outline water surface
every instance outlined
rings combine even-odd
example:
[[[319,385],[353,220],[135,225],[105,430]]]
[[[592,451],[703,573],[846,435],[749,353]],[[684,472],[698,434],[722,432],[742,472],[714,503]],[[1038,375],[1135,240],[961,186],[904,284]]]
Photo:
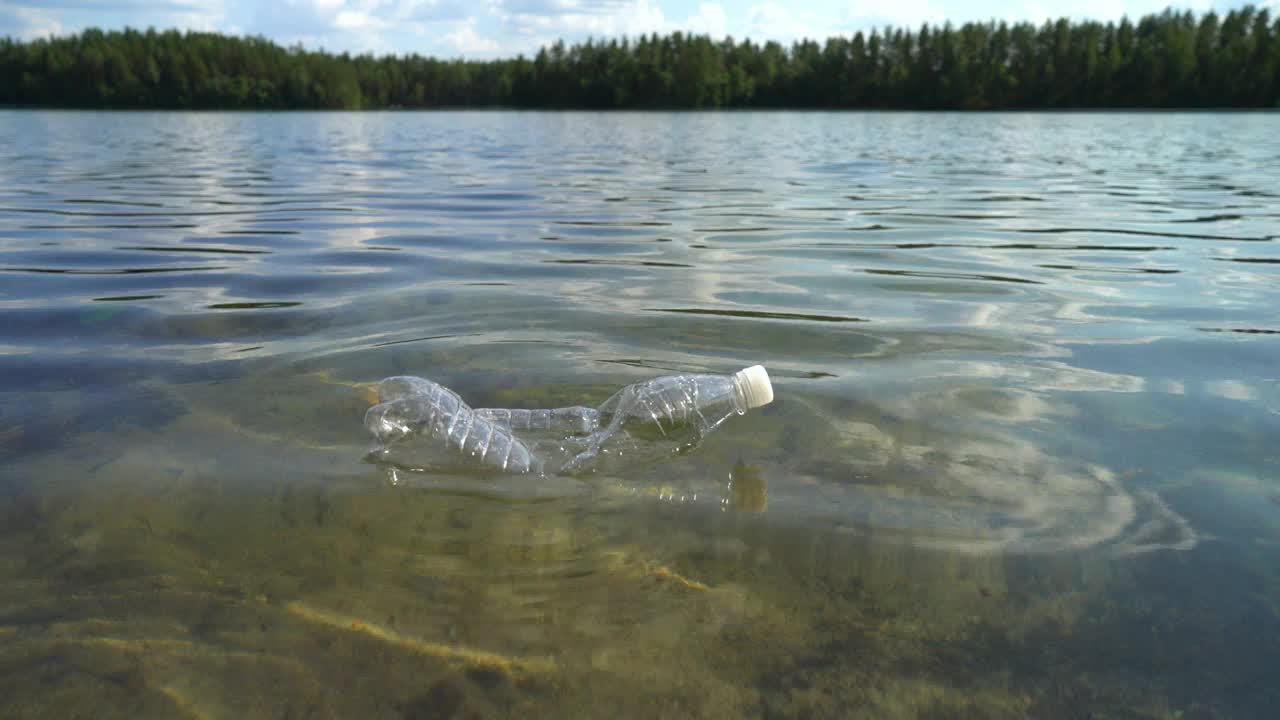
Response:
[[[1273,669],[1280,665],[1280,275],[1280,139],[1268,114],[616,114],[540,113],[192,114],[2,112],[0,120],[0,704],[6,717],[476,717],[1265,718],[1280,700]],[[420,374],[450,386],[476,406],[538,407],[598,403],[623,384],[674,372],[730,372],[760,362],[771,370],[776,403],[728,423],[694,453],[619,476],[503,479],[460,472],[393,477],[365,461],[367,384],[390,374]]]

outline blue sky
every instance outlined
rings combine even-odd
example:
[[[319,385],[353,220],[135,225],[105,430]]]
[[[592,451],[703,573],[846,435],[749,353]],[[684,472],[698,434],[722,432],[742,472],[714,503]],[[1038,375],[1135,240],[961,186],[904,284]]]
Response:
[[[569,41],[675,30],[788,42],[801,37],[822,38],[888,24],[918,26],[924,22],[1000,19],[1040,21],[1061,16],[1107,20],[1161,11],[1169,0],[886,0],[811,0],[803,3],[785,0],[385,0],[0,0],[0,36],[27,38],[74,32],[87,27],[120,28],[124,26],[213,30],[226,33],[262,35],[284,44],[302,43],[309,48],[338,51],[423,54],[450,57],[486,57],[528,54],[559,37]],[[1189,0],[1174,5],[1177,9],[1222,10],[1247,4],[1230,0]],[[1253,4],[1278,12],[1280,0],[1262,0]]]

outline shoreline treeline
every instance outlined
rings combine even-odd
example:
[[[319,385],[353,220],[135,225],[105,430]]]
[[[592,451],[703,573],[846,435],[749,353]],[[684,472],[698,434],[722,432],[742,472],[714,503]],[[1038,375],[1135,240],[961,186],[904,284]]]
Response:
[[[328,109],[458,107],[581,108],[719,108],[1034,109],[1136,108],[1280,108],[1280,21],[1250,6],[1222,14],[1167,11],[1117,23],[1059,20],[1042,24],[994,22],[888,29],[784,46],[678,33],[546,47],[533,56],[486,61],[338,54],[283,47],[263,38],[176,31],[85,31],[77,35],[24,42],[0,38],[0,105],[89,108],[236,109]]]

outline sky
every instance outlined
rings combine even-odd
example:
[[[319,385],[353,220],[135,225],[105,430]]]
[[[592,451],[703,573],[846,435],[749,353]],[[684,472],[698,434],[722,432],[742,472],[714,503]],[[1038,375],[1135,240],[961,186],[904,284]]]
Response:
[[[860,0],[411,0],[0,0],[0,35],[25,39],[72,33],[85,28],[178,28],[264,36],[281,44],[338,52],[413,53],[442,57],[492,58],[536,53],[537,49],[559,38],[571,43],[587,39],[679,30],[714,36],[790,42],[804,37],[819,39],[888,25],[918,27],[923,23],[999,20],[1040,22],[1049,18],[1117,20],[1126,14],[1131,18],[1163,10],[1171,0],[882,0],[875,2]],[[1248,4],[1242,0],[1186,0],[1173,3],[1176,9],[1223,11]],[[1280,13],[1280,0],[1257,0],[1253,4]]]

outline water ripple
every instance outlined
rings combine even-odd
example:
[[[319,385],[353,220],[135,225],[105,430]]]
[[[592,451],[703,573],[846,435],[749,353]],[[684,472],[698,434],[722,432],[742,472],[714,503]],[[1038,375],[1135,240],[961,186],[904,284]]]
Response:
[[[6,387],[241,381],[229,409],[217,389],[183,400],[193,415],[227,431],[203,446],[195,426],[173,429],[172,443],[236,464],[240,442],[272,447],[282,463],[324,445],[359,444],[358,402],[337,422],[304,405],[331,387],[298,386],[292,397],[269,394],[260,374],[339,370],[365,380],[400,372],[435,376],[482,400],[529,404],[600,401],[622,383],[665,371],[728,371],[765,361],[777,378],[779,404],[704,457],[751,456],[778,472],[778,518],[787,498],[838,497],[842,532],[899,534],[937,547],[965,548],[965,522],[997,548],[1145,544],[1138,529],[1150,521],[1178,536],[1177,509],[1104,472],[1053,470],[1062,455],[1087,455],[1088,467],[1155,462],[1135,455],[1148,437],[1174,449],[1150,454],[1191,465],[1197,443],[1222,442],[1215,451],[1246,458],[1245,437],[1274,437],[1274,308],[1280,305],[1268,243],[1276,240],[1272,127],[1245,116],[546,113],[117,115],[0,112],[0,337]],[[548,586],[601,590],[572,547],[520,581],[519,612],[545,612]],[[870,426],[897,440],[880,473],[852,491],[861,450],[834,453]],[[806,437],[811,423],[845,423],[831,443]],[[1060,487],[1075,529],[1046,511]],[[11,427],[41,419],[6,409],[1,440]],[[692,488],[724,468],[682,470]],[[1218,418],[1213,433],[1168,418]],[[802,526],[820,513],[806,504],[793,522]],[[1021,473],[1018,459],[1040,463],[1042,474]]]
[[[915,277],[966,280],[973,280],[1025,284],[1044,284],[1040,281],[1009,276],[986,274],[949,273],[928,271],[910,270],[880,269],[868,268],[863,271],[869,274],[908,277]]]
[[[810,314],[777,312],[699,308],[647,308],[652,312],[735,317],[757,319],[795,320],[838,323],[851,322],[868,322],[867,318]]]

